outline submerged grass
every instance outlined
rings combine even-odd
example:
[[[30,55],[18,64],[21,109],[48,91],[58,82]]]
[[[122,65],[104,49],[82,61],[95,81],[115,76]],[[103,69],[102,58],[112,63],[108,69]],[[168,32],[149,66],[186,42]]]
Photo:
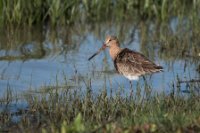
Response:
[[[143,94],[139,86],[139,84],[134,92],[135,95],[131,95],[127,93],[121,88],[111,95],[109,95],[105,89],[97,93],[93,93],[90,84],[84,93],[79,89],[62,88],[62,92],[59,91],[61,87],[56,87],[50,90],[46,93],[37,94],[31,93],[24,95],[23,100],[28,103],[28,107],[25,109],[19,109],[17,112],[13,113],[5,111],[1,111],[0,130],[2,131],[17,132],[63,132],[61,133],[70,132],[187,132],[191,131],[196,132],[200,132],[200,97],[199,93],[189,93],[183,96],[183,94],[177,91],[173,91],[171,94],[159,93],[152,93],[152,87],[145,85]],[[18,116],[18,122],[13,122],[13,116]],[[195,89],[195,86],[191,86],[190,90]],[[1,105],[5,104],[1,101]]]

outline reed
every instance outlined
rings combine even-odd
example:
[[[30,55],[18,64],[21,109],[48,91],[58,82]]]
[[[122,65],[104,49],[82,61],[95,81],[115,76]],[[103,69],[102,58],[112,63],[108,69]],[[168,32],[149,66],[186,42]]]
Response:
[[[0,22],[1,26],[16,25],[27,25],[32,26],[36,24],[40,24],[45,25],[49,23],[52,25],[70,25],[75,23],[79,23],[80,21],[94,23],[92,22],[112,20],[117,21],[121,20],[128,19],[128,20],[137,18],[144,19],[151,19],[159,21],[168,22],[170,18],[176,16],[176,17],[183,16],[185,13],[194,15],[194,17],[198,18],[198,10],[197,10],[200,6],[199,2],[195,0],[189,2],[189,1],[185,0],[181,2],[177,0],[168,0],[170,1],[165,0],[161,1],[143,0],[136,0],[132,1],[126,0],[127,1],[119,0],[98,0],[94,1],[86,0],[81,1],[77,0],[46,0],[42,1],[36,0],[31,1],[23,0],[17,0],[13,2],[5,0],[0,1]]]

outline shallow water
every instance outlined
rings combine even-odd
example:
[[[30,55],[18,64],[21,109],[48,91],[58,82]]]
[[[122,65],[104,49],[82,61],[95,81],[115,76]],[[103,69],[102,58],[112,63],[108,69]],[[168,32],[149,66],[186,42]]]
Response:
[[[175,53],[173,49],[171,55],[169,50],[162,52],[160,49],[163,44],[158,41],[154,44],[148,41],[152,39],[145,34],[145,29],[136,27],[134,31],[134,36],[130,37],[131,33],[135,27],[130,24],[126,26],[128,27],[114,26],[107,30],[108,25],[103,25],[103,28],[99,31],[100,26],[93,30],[84,30],[80,32],[75,32],[77,29],[71,31],[69,30],[65,31],[63,27],[56,31],[48,29],[37,30],[32,30],[24,34],[25,31],[15,31],[12,35],[9,30],[6,34],[1,33],[0,68],[0,97],[4,98],[8,90],[12,90],[12,94],[22,94],[28,92],[40,92],[42,87],[55,86],[74,88],[80,88],[83,90],[87,87],[87,83],[90,82],[93,92],[97,92],[105,88],[109,91],[111,89],[116,90],[120,88],[125,88],[125,90],[129,91],[130,85],[128,80],[124,77],[116,73],[114,69],[113,63],[109,55],[107,50],[101,53],[89,62],[87,57],[89,57],[100,48],[107,33],[112,33],[118,36],[121,43],[121,47],[126,47],[143,53],[156,63],[164,67],[164,72],[154,74],[151,76],[146,76],[147,83],[152,87],[154,92],[171,92],[173,88],[173,85],[177,86],[177,78],[184,80],[199,79],[199,74],[196,70],[199,64],[198,55],[195,59],[187,58],[180,58],[178,53]],[[168,26],[174,33],[170,35],[172,36],[176,35],[177,24],[177,20],[172,20]],[[142,86],[144,81],[142,77],[137,81],[133,81],[134,89],[138,83]],[[185,84],[181,84],[181,90],[187,90],[187,85]],[[156,26],[152,24],[148,26],[152,31]],[[120,34],[125,31],[129,31],[123,36]],[[157,39],[161,40],[162,36],[161,34]],[[117,33],[122,27],[122,31],[118,34]],[[181,46],[175,46],[178,50]]]

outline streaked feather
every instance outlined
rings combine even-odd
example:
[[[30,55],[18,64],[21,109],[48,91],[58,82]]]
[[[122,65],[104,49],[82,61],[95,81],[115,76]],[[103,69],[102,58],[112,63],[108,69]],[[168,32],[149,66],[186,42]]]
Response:
[[[125,48],[117,55],[114,61],[114,65],[116,69],[120,74],[133,76],[139,76],[156,72],[159,72],[163,70],[164,69],[160,66],[158,66],[143,55],[141,53]]]

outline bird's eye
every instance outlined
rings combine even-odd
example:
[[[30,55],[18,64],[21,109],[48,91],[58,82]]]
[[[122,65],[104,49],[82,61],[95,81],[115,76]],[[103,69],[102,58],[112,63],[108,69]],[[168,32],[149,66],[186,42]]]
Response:
[[[112,39],[109,39],[109,43],[111,40]]]

